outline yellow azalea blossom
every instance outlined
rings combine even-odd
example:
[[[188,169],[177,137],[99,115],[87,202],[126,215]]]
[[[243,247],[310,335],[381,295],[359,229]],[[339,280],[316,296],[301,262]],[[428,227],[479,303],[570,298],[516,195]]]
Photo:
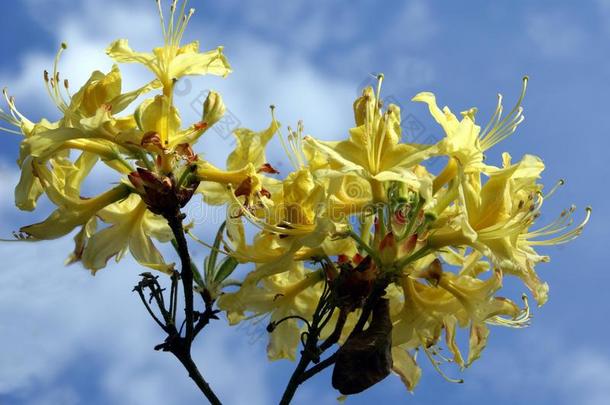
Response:
[[[83,266],[95,273],[99,269],[106,267],[107,261],[112,257],[116,256],[117,262],[121,259],[128,249],[135,259],[144,266],[157,270],[170,273],[173,269],[173,264],[166,264],[163,258],[151,240],[151,235],[162,242],[169,242],[173,237],[171,230],[167,224],[166,220],[151,213],[141,199],[137,196],[132,194],[125,200],[106,207],[98,213],[98,218],[111,225],[92,235],[88,241],[82,255]]]
[[[309,319],[313,313],[322,289],[321,283],[322,279],[321,273],[308,270],[299,262],[293,262],[290,268],[284,273],[265,278],[259,284],[250,284],[233,293],[227,293],[220,297],[218,303],[219,307],[226,312],[230,323],[234,324],[251,319],[255,322],[257,317],[270,315],[270,322],[278,322],[276,329],[271,333],[267,350],[269,358],[273,360],[284,358],[295,359],[297,347],[300,341],[301,327],[296,319],[290,319],[282,320],[288,317],[297,316]]]
[[[230,66],[224,55],[222,47],[203,53],[199,52],[199,45],[197,41],[182,46],[181,41],[188,22],[194,13],[194,9],[186,10],[188,0],[183,0],[179,11],[176,2],[172,2],[170,19],[166,25],[160,1],[157,0],[164,37],[164,46],[156,48],[150,53],[138,52],[131,49],[126,39],[121,39],[114,42],[106,49],[107,54],[116,61],[122,63],[138,63],[145,66],[154,73],[163,86],[165,96],[170,97],[174,83],[179,78],[190,75],[202,75],[209,74],[221,76],[227,76],[231,71]]]
[[[49,240],[58,238],[64,236],[77,227],[84,225],[101,210],[107,206],[119,201],[128,196],[130,192],[128,188],[122,185],[120,185],[96,197],[87,200],[83,199],[79,201],[67,200],[56,209],[45,221],[35,224],[23,227],[19,231],[36,240]]]
[[[589,209],[584,221],[572,230],[568,230],[571,212],[565,212],[557,223],[543,228],[539,231],[529,231],[538,215],[543,201],[540,185],[536,183],[544,167],[539,158],[527,155],[518,164],[511,164],[510,155],[504,153],[504,168],[491,170],[490,178],[482,187],[476,182],[464,182],[464,190],[461,194],[463,213],[458,214],[461,219],[452,230],[439,230],[431,235],[429,242],[432,246],[470,245],[489,256],[495,264],[505,272],[519,276],[532,292],[539,305],[544,304],[548,297],[548,285],[540,281],[533,268],[538,262],[549,261],[546,257],[537,254],[531,247],[540,244],[555,244],[567,242],[580,234],[589,217]],[[537,236],[541,237],[553,235],[547,242],[532,240]]]
[[[252,211],[244,208],[234,196],[234,202],[230,207],[229,213],[240,213],[260,230],[260,238],[256,239],[259,243],[251,247],[244,241],[243,236],[236,238],[234,236],[244,234],[242,221],[228,220],[234,226],[227,229],[233,231],[232,235],[234,242],[231,248],[232,254],[252,262],[264,263],[248,276],[248,282],[256,281],[262,277],[286,271],[287,265],[294,260],[307,260],[322,255],[347,254],[354,251],[354,241],[338,239],[336,235],[345,229],[345,224],[336,222],[330,218],[328,208],[325,202],[327,197],[325,184],[318,181],[308,168],[302,167],[288,175],[271,195],[269,199],[260,200],[265,204],[263,209]],[[260,244],[264,241],[266,246]]]
[[[352,173],[368,180],[371,184],[374,196],[378,200],[384,200],[383,182],[391,181],[405,182],[416,190],[420,190],[424,195],[428,195],[430,186],[426,178],[420,179],[411,171],[414,166],[434,153],[436,147],[401,143],[400,108],[392,103],[385,112],[380,111],[379,88],[376,94],[370,86],[363,91],[363,95],[355,101],[354,108],[356,127],[350,130],[350,139],[343,141],[320,141],[310,137],[306,138],[306,142],[321,153],[329,158],[331,162],[331,169],[344,173]]]
[[[529,311],[527,305],[523,310],[507,298],[493,296],[501,287],[502,275],[500,271],[495,271],[486,281],[467,275],[464,268],[459,274],[442,271],[435,287],[423,284],[409,277],[404,277],[402,281],[404,297],[400,308],[391,315],[395,321],[393,335],[394,350],[407,351],[406,355],[410,356],[409,350],[423,350],[431,360],[434,367],[444,376],[439,367],[441,362],[434,358],[437,353],[435,347],[440,344],[441,335],[444,330],[447,348],[453,355],[453,361],[461,367],[466,367],[479,357],[485,345],[488,334],[487,324],[515,327],[524,327],[529,322]],[[469,352],[468,357],[465,361],[456,342],[457,327],[470,327]],[[410,378],[405,382],[410,391],[413,387],[411,382],[418,374],[417,370],[411,367],[396,371],[402,376],[408,371]],[[403,352],[399,356],[409,367],[410,363]]]
[[[459,118],[447,107],[439,108],[434,93],[422,92],[411,100],[425,103],[433,119],[442,127],[445,137],[435,144],[421,145],[403,139],[400,107],[381,103],[382,74],[375,90],[368,86],[353,103],[354,125],[342,140],[326,141],[305,134],[302,121],[284,137],[272,106],[270,125],[259,132],[242,127],[234,131],[236,143],[223,168],[214,166],[196,148],[197,141],[222,119],[227,110],[221,94],[210,90],[196,122],[184,123],[174,99],[175,85],[182,77],[193,75],[226,76],[232,71],[221,47],[201,53],[198,42],[180,43],[193,12],[186,1],[170,0],[170,16],[166,21],[161,0],[156,0],[165,43],[149,52],[133,51],[126,39],[116,40],[105,51],[116,63],[138,63],[155,75],[131,91],[125,91],[118,64],[108,72],[94,71],[74,95],[67,80],[59,75],[59,61],[67,46],[62,43],[51,72],[43,73],[48,92],[61,115],[56,121],[27,119],[16,107],[15,100],[4,91],[8,112],[0,111],[0,119],[9,126],[0,130],[22,136],[17,162],[22,173],[15,189],[15,206],[31,212],[43,196],[54,206],[45,221],[20,228],[15,239],[29,241],[50,240],[74,233],[74,248],[65,263],[79,262],[94,274],[114,259],[118,262],[129,253],[142,266],[179,278],[172,263],[158,250],[158,243],[173,242],[184,266],[180,274],[186,313],[184,329],[176,319],[178,282],[171,285],[169,311],[165,311],[162,286],[156,296],[163,322],[148,305],[147,310],[170,336],[159,348],[186,357],[193,339],[220,308],[233,326],[243,322],[269,322],[268,358],[295,360],[301,344],[305,346],[293,382],[333,363],[332,385],[345,395],[363,391],[394,372],[412,392],[422,376],[418,357],[425,356],[441,375],[451,382],[462,382],[445,374],[445,362],[465,369],[481,356],[493,326],[527,327],[531,317],[526,295],[523,308],[501,294],[505,275],[520,278],[540,306],[547,301],[549,287],[536,274],[536,264],[551,260],[536,251],[536,246],[562,244],[579,236],[590,217],[590,207],[581,223],[573,226],[574,206],[564,211],[555,222],[536,228],[544,200],[557,189],[544,194],[540,178],[545,166],[540,158],[527,154],[516,164],[506,152],[499,168],[485,161],[485,152],[515,132],[523,120],[522,103],[527,85],[527,76],[515,107],[504,116],[501,95],[489,124],[483,129],[475,122],[476,108],[467,109]],[[197,191],[208,205],[222,206],[226,218],[212,246],[195,236],[195,224],[184,227],[189,202]],[[275,135],[292,166],[280,174],[267,160],[267,149]],[[182,232],[212,250],[200,273]],[[114,186],[103,187],[92,173],[99,164],[114,169]],[[446,167],[436,174],[429,159],[447,158]],[[240,279],[233,279],[238,264],[251,265]],[[196,299],[203,298],[205,313],[195,311]],[[90,186],[107,191],[92,195]],[[326,350],[337,348],[331,358]],[[143,293],[144,280],[136,289]]]
[[[198,191],[207,203],[217,205],[232,202],[231,191],[227,190],[227,185],[232,185],[234,190],[244,184],[244,197],[253,198],[259,196],[262,190],[275,191],[280,182],[264,174],[268,162],[265,153],[265,148],[278,129],[280,124],[273,118],[268,128],[258,132],[243,128],[236,129],[233,134],[236,140],[236,147],[228,157],[226,163],[227,173],[215,168],[211,164],[207,163],[200,165],[197,174],[202,181]]]
[[[441,109],[437,106],[435,94],[428,92],[419,93],[411,100],[426,103],[432,116],[443,129],[446,136],[439,144],[438,153],[450,156],[458,160],[466,173],[474,172],[484,169],[484,152],[514,133],[519,124],[524,120],[521,103],[525,95],[528,80],[527,76],[523,80],[522,92],[514,108],[508,113],[506,117],[502,118],[503,107],[502,102],[502,95],[498,95],[498,102],[494,113],[489,123],[483,130],[475,124],[476,107],[462,113],[462,119],[458,120],[448,107]]]

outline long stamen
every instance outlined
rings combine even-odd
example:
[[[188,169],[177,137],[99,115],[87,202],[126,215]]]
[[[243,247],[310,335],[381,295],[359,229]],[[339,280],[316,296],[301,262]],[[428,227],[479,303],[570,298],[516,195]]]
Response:
[[[291,127],[288,127],[288,143],[291,149],[293,157],[297,164],[297,169],[305,166],[305,159],[302,155],[302,146],[301,141],[303,129],[302,120],[297,125],[297,132],[293,131]]]
[[[17,135],[23,135],[22,133],[16,130],[11,129],[0,126],[0,131],[1,131]]]
[[[441,370],[440,366],[440,362],[435,359],[428,349],[422,339],[420,335],[421,346],[434,368],[446,381],[453,383],[457,383],[459,384],[464,383],[464,379],[458,379],[452,378],[448,376]]]
[[[489,122],[482,132],[480,133],[482,134],[486,134],[492,128],[496,126],[501,118],[503,110],[503,107],[502,102],[503,98],[502,94],[498,93],[497,98],[497,104],[496,109]]]
[[[491,318],[485,322],[492,325],[514,328],[524,328],[530,326],[531,316],[530,308],[527,296],[525,294],[521,296],[524,303],[524,307],[521,311],[517,317],[510,319],[505,318],[498,315]]]
[[[54,62],[53,77],[51,81],[55,96],[55,98],[59,108],[63,111],[68,108],[62,97],[59,90],[59,73],[58,68],[60,59],[63,51],[67,49],[67,44],[64,42],[62,42],[60,48],[57,53]]]
[[[14,123],[14,125],[19,126],[24,122],[30,122],[24,115],[20,113],[16,107],[14,97],[9,96],[8,91],[5,87],[3,90],[3,94],[9,108],[9,111],[12,117],[11,123]]]
[[[300,166],[297,161],[295,161],[294,157],[284,138],[283,134],[280,128],[278,128],[277,133],[282,147],[294,169],[297,170],[301,167]],[[271,104],[270,108],[272,117],[272,121],[276,122],[277,121],[275,115],[275,106]]]
[[[565,181],[564,179],[560,179],[547,194],[543,194],[545,199],[551,197],[561,186],[565,185]]]
[[[381,73],[377,75],[378,84],[377,82],[377,88],[375,100],[375,112],[376,114],[380,113],[379,107],[380,105],[380,99],[382,84],[384,79],[384,75]]]
[[[569,209],[562,211],[559,217],[554,221],[536,230],[529,233],[529,235],[535,235],[536,237],[540,237],[555,234],[560,232],[568,228],[572,225],[573,221],[572,215],[575,211],[576,208],[573,204]]]
[[[170,20],[168,30],[168,43],[169,45],[173,45],[174,32],[175,20],[175,13],[177,4],[177,0],[172,0],[170,7]]]
[[[196,242],[207,248],[230,257],[231,253],[229,252],[213,246],[209,244],[202,240],[194,234],[191,230],[187,230],[186,233]]]
[[[59,72],[58,72],[55,79],[55,86],[56,96],[60,104],[63,109],[62,111],[64,111],[68,109],[68,104],[61,91],[60,81],[60,77]],[[64,87],[67,79],[63,81],[64,86],[62,87],[66,88]]]
[[[190,20],[194,14],[196,9],[192,8],[190,9],[188,14],[184,16],[184,7],[186,6],[186,2],[185,0],[184,4],[180,19],[181,19],[181,25],[175,37],[175,41],[174,46],[179,47],[183,36],[187,26]]]
[[[164,45],[167,46],[168,42],[168,38],[165,20],[164,19],[163,8],[162,10],[161,0],[156,0],[160,20],[160,24],[162,29],[164,40]]]
[[[13,117],[13,116],[6,113],[0,107],[0,121],[4,121],[9,124],[18,127],[20,127],[20,122]],[[1,127],[0,128],[1,130],[6,132],[18,134],[21,134],[21,132],[15,131],[17,130]]]
[[[527,85],[529,79],[526,75],[523,79],[522,91],[513,109],[508,113],[504,119],[500,120],[502,112],[502,98],[499,94],[498,101],[498,105],[494,114],[491,120],[479,137],[482,150],[487,150],[514,133],[519,124],[524,121],[523,110],[521,104],[525,96]]]
[[[547,234],[539,234],[535,231],[527,234],[522,237],[529,241],[528,242],[531,246],[542,245],[554,245],[563,244],[575,239],[581,234],[584,228],[590,219],[591,215],[592,209],[591,207],[586,207],[586,213],[585,217],[581,223],[573,229],[565,233],[550,239],[544,240],[529,240],[529,238],[533,238],[542,236]]]
[[[68,95],[68,100],[72,101],[72,95],[70,91],[69,79],[64,79],[64,89],[66,93],[67,97]]]

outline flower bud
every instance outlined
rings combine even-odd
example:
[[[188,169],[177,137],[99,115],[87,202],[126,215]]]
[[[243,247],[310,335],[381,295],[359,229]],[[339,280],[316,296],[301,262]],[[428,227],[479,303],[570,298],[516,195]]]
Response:
[[[381,240],[379,248],[380,252],[380,258],[382,263],[387,265],[392,263],[396,259],[398,251],[398,246],[395,239],[394,235],[391,231]]]
[[[221,97],[219,93],[212,91],[210,91],[204,103],[204,107],[203,120],[207,125],[208,129],[210,127],[220,120],[225,113],[226,112],[226,108]]]
[[[353,105],[355,120],[357,127],[365,124],[367,117],[367,110],[375,111],[375,95],[372,87],[369,86],[363,90],[363,95],[356,100]]]

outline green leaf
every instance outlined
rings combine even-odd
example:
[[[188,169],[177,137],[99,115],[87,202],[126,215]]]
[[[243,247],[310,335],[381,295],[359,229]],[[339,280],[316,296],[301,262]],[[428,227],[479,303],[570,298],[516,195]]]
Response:
[[[222,262],[218,270],[215,275],[214,280],[214,284],[220,284],[231,275],[237,266],[239,264],[237,260],[230,256],[227,256]]]
[[[192,262],[191,263],[191,270],[193,274],[193,278],[196,283],[199,287],[205,288],[206,286],[205,282],[201,276],[201,275],[196,265]]]
[[[216,268],[216,264],[220,247],[222,241],[222,237],[226,226],[226,221],[221,224],[218,230],[213,246],[207,259],[207,263],[205,264],[206,274],[206,279],[208,280],[212,278],[212,273]]]

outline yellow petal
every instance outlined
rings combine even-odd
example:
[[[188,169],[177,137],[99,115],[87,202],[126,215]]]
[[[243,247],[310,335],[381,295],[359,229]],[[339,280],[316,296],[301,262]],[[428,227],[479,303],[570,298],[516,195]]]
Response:
[[[178,111],[174,106],[170,106],[169,99],[165,96],[159,95],[152,99],[148,99],[143,102],[137,110],[135,114],[135,118],[139,128],[145,133],[150,132],[157,132],[161,137],[163,143],[172,141],[173,137],[180,131],[181,121]]]
[[[393,363],[392,370],[399,375],[407,390],[412,392],[419,382],[422,372],[421,370],[409,352],[399,347],[392,347],[392,357]]]
[[[486,347],[487,341],[489,335],[489,331],[488,327],[484,324],[473,323],[471,327],[469,342],[469,351],[467,363],[467,366],[471,365],[472,363],[480,357],[482,350]]]
[[[39,180],[34,174],[33,159],[32,157],[28,157],[21,165],[21,174],[19,182],[15,189],[15,203],[18,208],[25,211],[32,211],[36,208],[36,204],[43,191],[42,185]]]
[[[273,120],[268,128],[262,131],[258,132],[243,128],[239,128],[233,132],[237,142],[235,150],[229,156],[227,160],[227,170],[237,170],[242,168],[251,162],[256,168],[260,168],[267,160],[265,154],[265,147],[279,128],[279,123]]]
[[[106,50],[107,55],[116,61],[122,63],[139,63],[151,67],[152,62],[154,59],[154,55],[150,53],[146,53],[136,52],[131,49],[126,39],[120,39],[113,42]]]
[[[168,74],[170,78],[178,78],[189,75],[204,75],[209,74],[226,77],[231,72],[231,68],[225,56],[224,56],[222,46],[218,48],[204,53],[194,52],[186,52],[178,54],[171,62]]]
[[[45,221],[21,228],[20,231],[27,234],[36,239],[43,240],[49,240],[58,238],[67,234],[77,227],[86,223],[100,210],[109,205],[126,197],[130,192],[127,187],[121,185],[117,187],[89,200],[81,200],[67,206],[61,206],[52,213]]]
[[[435,95],[430,92],[422,92],[413,97],[412,101],[427,103],[430,113],[440,126],[441,125],[447,134],[451,134],[458,126],[459,122],[455,116],[449,109],[445,107],[443,111],[439,108],[437,104]]]

